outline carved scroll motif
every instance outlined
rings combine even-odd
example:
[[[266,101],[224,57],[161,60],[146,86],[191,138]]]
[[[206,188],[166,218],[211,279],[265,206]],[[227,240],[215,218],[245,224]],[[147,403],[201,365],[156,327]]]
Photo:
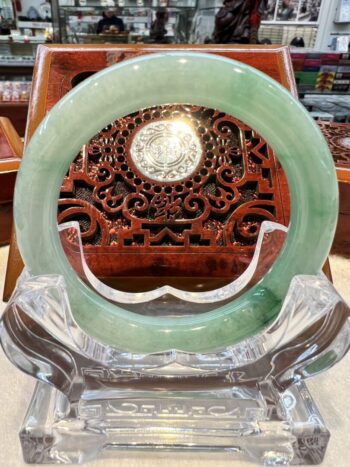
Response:
[[[350,137],[349,124],[335,123],[323,122],[319,121],[318,123],[322,132],[327,140],[329,147],[333,157],[335,163],[337,167],[350,168]]]
[[[190,105],[169,105],[141,110],[114,122],[94,136],[73,162],[63,183],[59,205],[59,221],[79,220],[83,233],[83,242],[86,248],[90,246],[112,247],[120,251],[138,247],[160,250],[164,247],[182,247],[186,251],[200,247],[227,249],[231,251],[254,247],[262,220],[284,221],[279,192],[276,161],[271,150],[262,138],[243,123],[217,110]],[[197,135],[202,157],[197,160],[193,172],[187,174],[179,180],[161,180],[147,176],[147,170],[141,171],[131,156],[130,148],[137,134],[151,122],[160,124],[153,127],[157,130],[164,121],[168,122],[173,120],[188,121]]]

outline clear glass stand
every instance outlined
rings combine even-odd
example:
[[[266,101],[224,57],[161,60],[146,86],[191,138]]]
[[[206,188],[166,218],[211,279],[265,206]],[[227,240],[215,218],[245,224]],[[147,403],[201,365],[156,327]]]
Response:
[[[322,462],[330,435],[305,385],[305,379],[329,368],[344,356],[350,345],[350,315],[348,307],[325,276],[294,276],[281,311],[275,321],[256,335],[245,341],[214,353],[186,353],[173,349],[159,354],[131,354],[94,340],[76,324],[65,289],[64,279],[60,276],[32,276],[25,270],[2,318],[0,330],[1,343],[7,356],[19,369],[35,377],[38,381],[20,432],[20,437],[25,461],[29,463],[81,463],[95,458],[118,457],[118,450],[177,450],[239,453],[266,465],[315,464]],[[256,282],[264,275],[281,248],[286,232],[285,228],[272,223],[263,223],[251,267],[239,279],[219,289],[200,293],[190,293],[169,287],[138,294],[112,290],[92,276],[83,259],[79,232],[73,223],[60,228],[62,243],[77,272],[100,293],[137,313],[160,314],[187,314],[203,312],[232,299]]]
[[[221,451],[240,454],[265,465],[318,464],[324,457],[330,435],[306,387],[305,383],[301,381],[292,385],[286,390],[282,390],[270,380],[261,384],[249,386],[236,386],[231,382],[231,387],[200,390],[197,386],[206,386],[204,381],[193,381],[180,390],[173,390],[165,388],[161,391],[155,389],[156,382],[144,391],[126,383],[133,377],[120,374],[119,388],[112,391],[92,390],[76,402],[70,403],[62,393],[42,382],[37,383],[29,408],[20,431],[20,437],[25,461],[29,463],[82,463],[97,458],[119,457],[115,450],[144,451],[148,450]]]

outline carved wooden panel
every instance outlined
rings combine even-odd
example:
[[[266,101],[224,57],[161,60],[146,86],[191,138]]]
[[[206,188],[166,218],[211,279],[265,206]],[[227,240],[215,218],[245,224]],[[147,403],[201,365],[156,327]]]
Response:
[[[318,123],[322,132],[327,140],[330,149],[335,163],[338,168],[345,168],[350,169],[350,124],[335,123],[325,122],[319,121]]]
[[[322,131],[328,142],[336,166],[339,185],[339,216],[337,228],[334,241],[332,248],[333,253],[345,256],[350,258],[350,123],[318,122]]]
[[[90,254],[96,248],[105,253],[136,253],[146,252],[150,255],[169,253],[187,254],[191,253],[204,254],[211,261],[213,274],[236,275],[245,269],[247,261],[239,261],[239,254],[252,254],[254,249],[262,221],[269,220],[286,223],[288,214],[284,208],[279,189],[279,168],[272,151],[261,137],[244,124],[218,110],[188,105],[174,105],[145,109],[116,121],[92,138],[71,166],[62,188],[59,204],[59,222],[78,220],[83,232],[83,242],[89,265],[94,269],[94,262]],[[115,263],[115,268],[109,266],[105,274],[128,273],[128,267],[135,268],[133,261],[124,265]],[[160,256],[156,262],[161,265],[159,273],[170,268],[173,274],[178,264],[167,263],[167,256]],[[167,147],[166,135],[169,123],[181,125],[170,138],[171,146]],[[220,267],[216,264],[215,254],[226,255],[227,260]],[[171,163],[164,171],[164,164],[156,165],[168,149],[165,155]],[[140,161],[133,152],[133,145],[138,145],[142,156]],[[188,128],[199,143],[189,140]],[[188,127],[181,142],[184,124]],[[238,260],[231,262],[232,254],[236,254]],[[150,156],[149,161],[144,157],[143,150]],[[177,273],[185,275],[182,267]],[[156,150],[156,154],[150,154],[151,149]]]

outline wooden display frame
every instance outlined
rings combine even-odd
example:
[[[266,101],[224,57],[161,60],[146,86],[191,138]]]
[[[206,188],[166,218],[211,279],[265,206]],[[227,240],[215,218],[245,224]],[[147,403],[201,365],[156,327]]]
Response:
[[[0,245],[8,244],[10,240],[12,221],[12,204],[16,177],[19,167],[23,150],[23,143],[9,119],[5,117],[0,117]]]

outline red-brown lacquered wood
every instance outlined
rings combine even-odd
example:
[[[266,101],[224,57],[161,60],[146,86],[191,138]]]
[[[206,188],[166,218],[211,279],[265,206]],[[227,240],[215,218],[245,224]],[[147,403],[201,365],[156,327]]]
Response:
[[[127,59],[150,53],[154,53],[162,51],[181,51],[181,50],[212,53],[241,61],[264,72],[279,82],[297,96],[295,81],[289,54],[287,47],[275,46],[260,46],[208,45],[204,46],[188,45],[127,45],[123,46],[103,45],[47,45],[38,47],[36,63],[33,80],[33,89],[29,108],[27,133],[25,137],[30,138],[45,114],[61,97],[71,89],[73,85],[86,77],[111,65]]]
[[[339,216],[337,228],[334,241],[331,252],[350,257],[350,124],[342,123],[319,122],[320,127],[327,140],[336,165],[337,175],[339,182]]]
[[[224,193],[230,191],[234,195],[235,189],[231,183],[217,183],[220,153],[216,154],[212,177],[216,180],[211,186],[204,180],[197,184],[210,201],[204,201],[206,216],[187,223],[182,230],[178,225],[184,225],[186,217],[183,213],[184,196],[175,198],[176,188],[160,198],[151,182],[149,203],[153,203],[150,216],[141,219],[125,205],[120,209],[121,213],[111,215],[99,194],[101,180],[94,179],[94,172],[103,166],[104,170],[110,170],[113,185],[124,191],[129,190],[135,198],[139,190],[131,184],[115,178],[115,169],[103,159],[103,144],[100,133],[72,165],[61,194],[59,220],[78,219],[84,230],[84,250],[88,263],[96,275],[103,277],[120,275],[153,276],[175,275],[184,276],[211,276],[232,278],[240,275],[250,262],[261,221],[267,218],[287,225],[289,218],[289,196],[285,177],[271,150],[261,138],[240,122],[233,122],[235,130],[244,140],[230,146],[239,153],[238,163],[243,169],[241,204],[225,218],[223,211],[231,201]],[[108,66],[140,55],[162,51],[190,50],[217,54],[244,62],[268,74],[296,95],[295,82],[287,47],[232,46],[108,46],[104,45],[88,46],[39,46],[35,70],[26,137],[27,142],[45,115],[59,99],[75,85],[90,75]],[[5,295],[10,293],[20,270],[18,266],[19,256],[16,246],[12,241]],[[93,144],[97,144],[99,153],[93,157],[87,155]],[[135,173],[135,168],[131,166],[125,171]],[[93,191],[96,202],[89,203]],[[231,117],[223,115],[222,119],[227,121]],[[126,145],[123,150],[127,158]]]
[[[14,127],[20,136],[23,137],[25,134],[28,110],[28,102],[0,102],[0,115],[5,118],[8,118],[12,123]]]
[[[0,117],[0,246],[9,243],[12,223],[12,202],[16,177],[20,162],[20,158],[23,151],[23,145],[16,131],[9,120],[3,117]]]
[[[167,274],[182,276],[186,273],[198,276],[201,271],[210,271],[216,277],[233,277],[242,273],[249,262],[254,249],[262,220],[287,223],[289,213],[284,211],[289,202],[280,192],[279,182],[280,170],[272,151],[261,137],[241,122],[217,110],[196,106],[172,105],[146,109],[120,119],[94,137],[71,166],[62,188],[59,204],[59,222],[79,220],[83,234],[84,252],[89,266],[101,276],[113,276],[122,274],[143,275],[145,270],[151,275],[159,275],[162,270]],[[193,173],[179,181],[162,183],[146,178],[135,166],[130,156],[130,145],[138,131],[150,122],[160,123],[174,115],[184,121],[188,121],[198,134],[203,152],[202,161]],[[106,260],[101,263],[99,254],[104,254]],[[123,258],[127,253],[128,261]]]
[[[350,183],[350,123],[338,123],[318,121],[321,130],[326,138],[334,160],[336,167],[338,181],[344,183]]]

